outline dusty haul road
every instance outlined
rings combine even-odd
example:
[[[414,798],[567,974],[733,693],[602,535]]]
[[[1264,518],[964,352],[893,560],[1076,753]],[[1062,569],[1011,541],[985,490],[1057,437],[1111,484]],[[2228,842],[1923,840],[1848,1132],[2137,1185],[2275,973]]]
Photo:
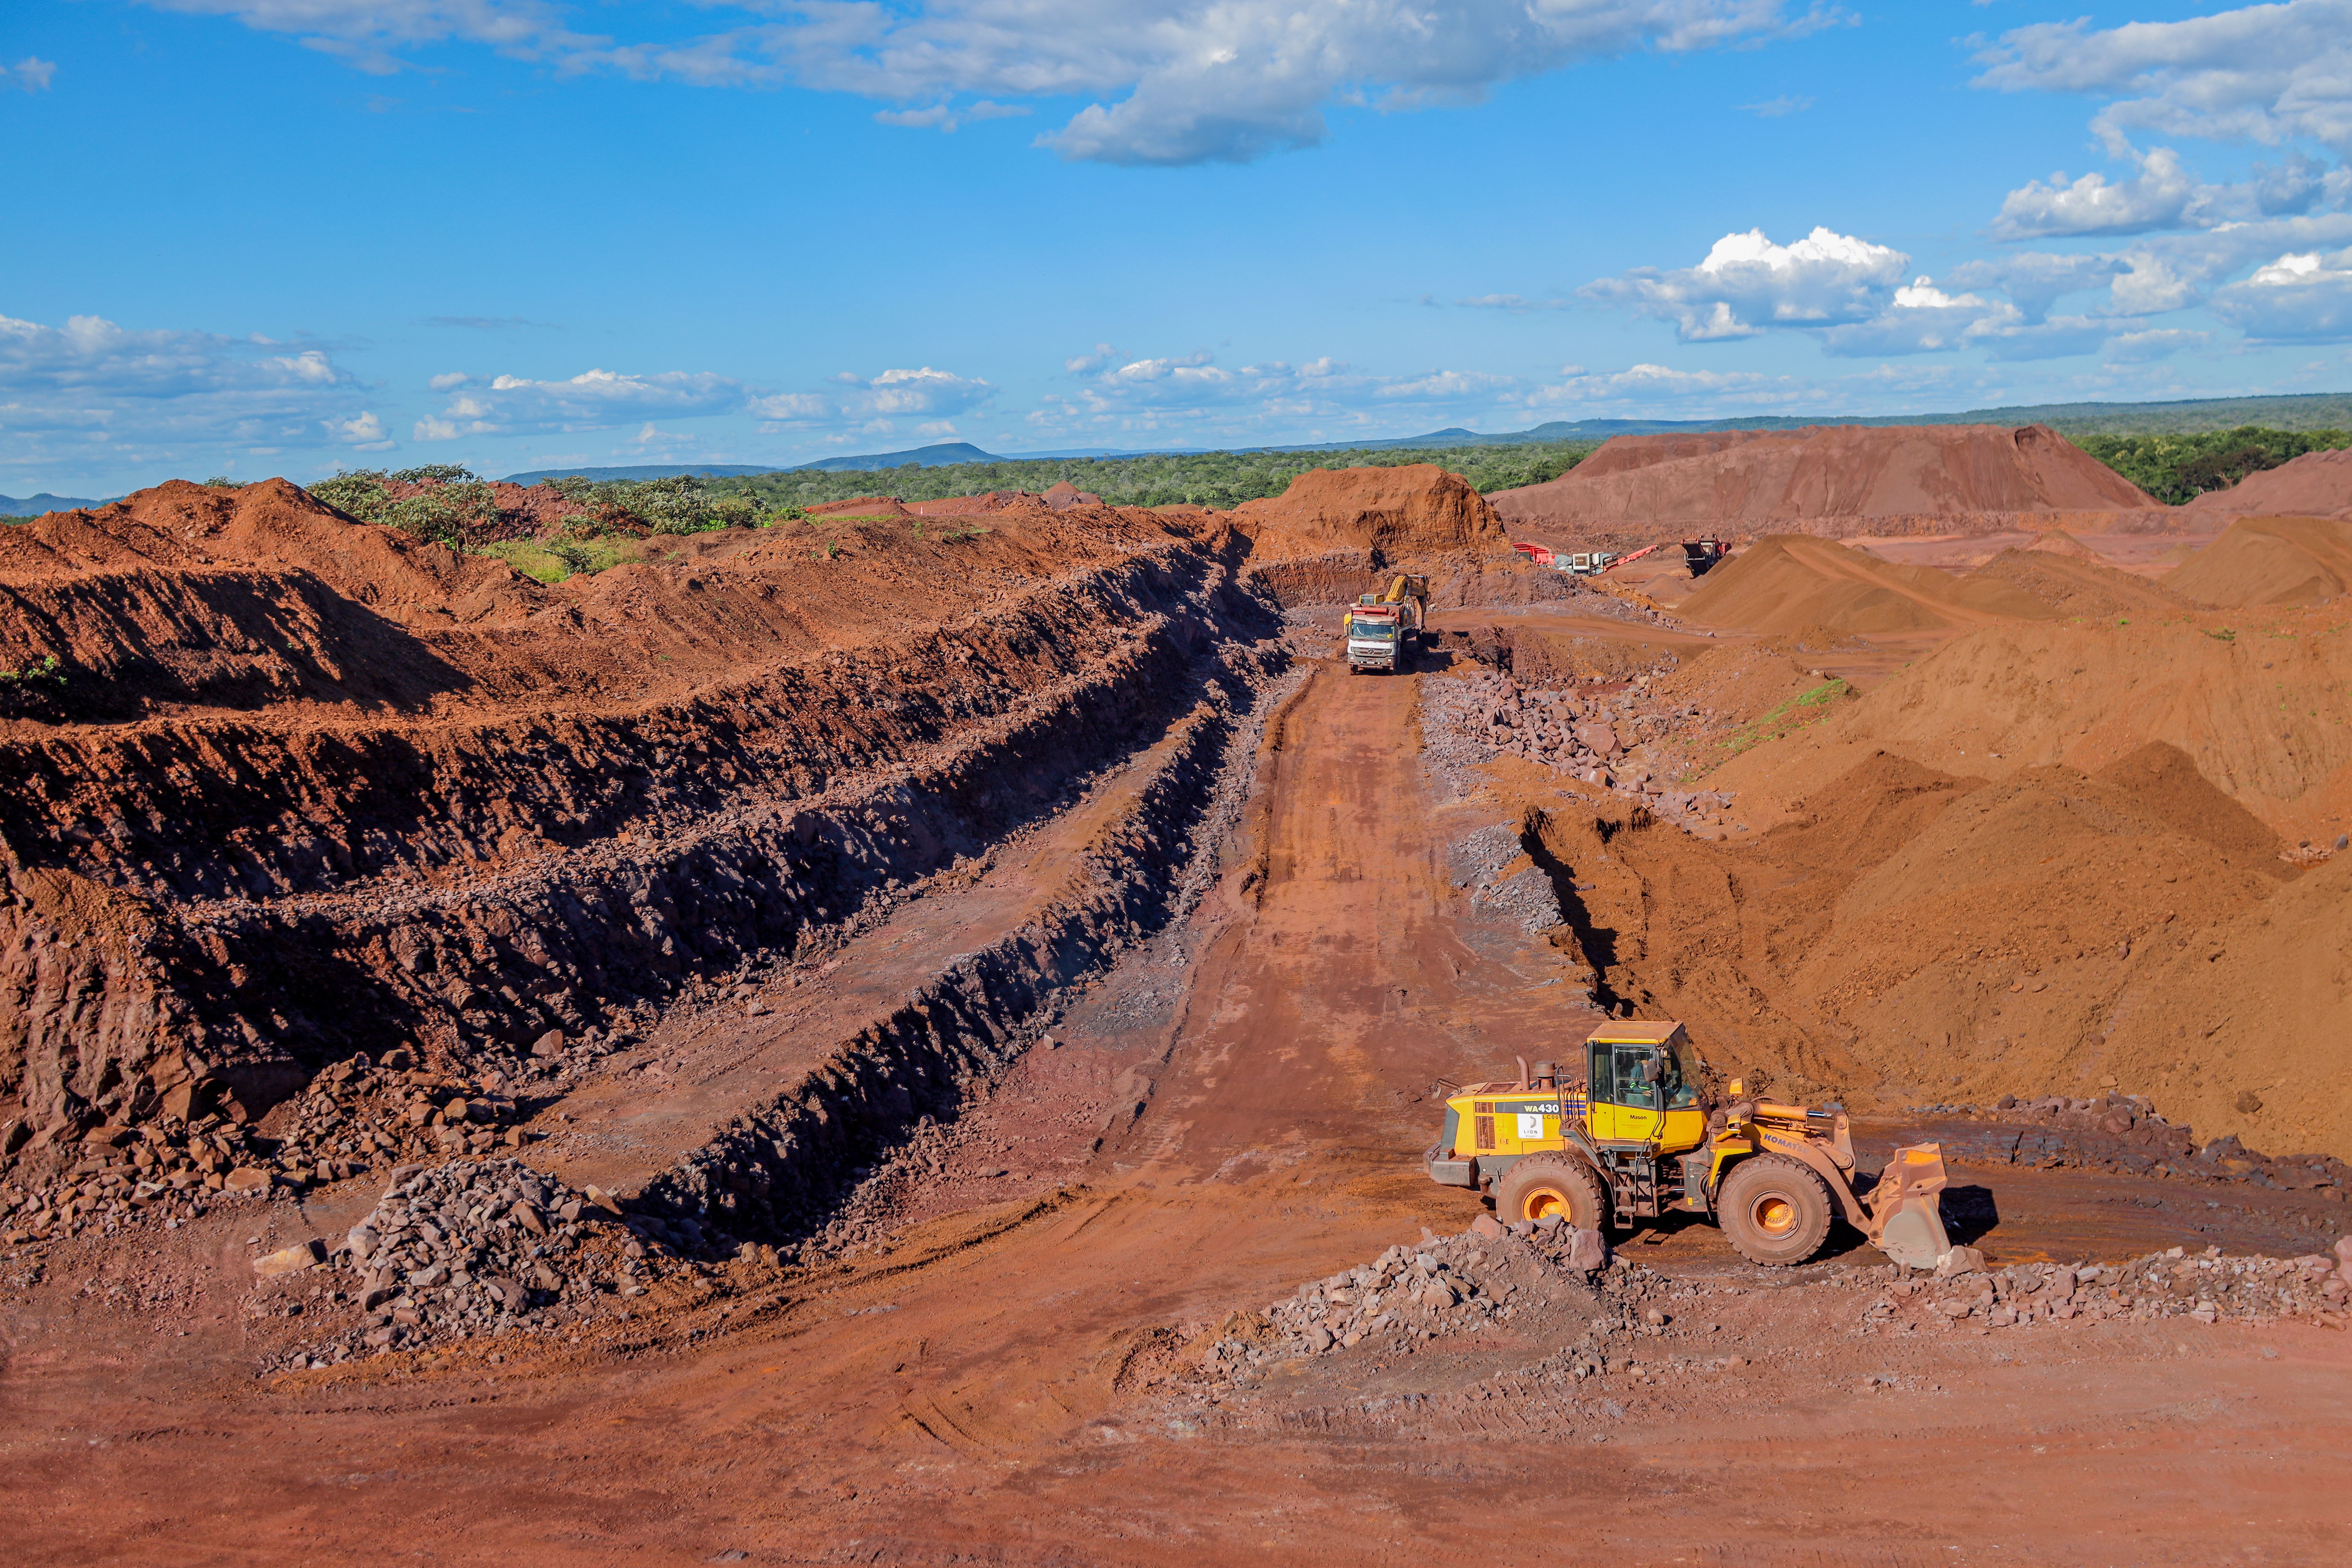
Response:
[[[1530,1373],[1568,1331],[1540,1313],[1388,1357],[1368,1347],[1276,1369],[1247,1391],[1186,1391],[1178,1363],[1219,1326],[1397,1244],[1465,1229],[1474,1200],[1428,1184],[1415,1161],[1435,1121],[1429,1080],[1570,1050],[1588,1021],[1564,956],[1454,887],[1444,847],[1496,817],[1423,763],[1416,677],[1354,679],[1324,664],[1275,713],[1214,890],[1089,991],[911,1167],[858,1198],[887,1247],[641,1314],[642,1333],[531,1352],[495,1340],[432,1361],[398,1354],[256,1382],[235,1302],[251,1289],[246,1220],[199,1230],[215,1252],[191,1289],[216,1310],[166,1318],[109,1306],[102,1270],[8,1322],[0,1493],[10,1561],[38,1563],[2341,1563],[2352,1551],[2339,1481],[2352,1458],[2352,1336],[2315,1325],[2068,1323],[1995,1337],[1966,1329],[1894,1339],[1855,1331],[1864,1297],[1837,1283],[1876,1261],[1855,1250],[1768,1281],[1699,1227],[1632,1238],[1624,1250],[1680,1300],[1638,1374],[1621,1358],[1590,1383]],[[2291,1195],[2221,1210],[2168,1183],[1960,1169],[1994,1221],[1979,1243],[1998,1259],[2125,1258],[2187,1241],[2238,1252],[2294,1250]]]

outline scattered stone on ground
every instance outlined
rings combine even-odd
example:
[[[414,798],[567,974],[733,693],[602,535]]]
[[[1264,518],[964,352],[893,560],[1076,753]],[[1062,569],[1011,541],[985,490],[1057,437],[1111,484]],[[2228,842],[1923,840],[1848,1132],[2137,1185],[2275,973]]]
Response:
[[[1731,792],[1675,787],[1656,743],[1685,730],[1717,727],[1717,716],[1694,702],[1652,700],[1646,676],[1629,682],[1592,682],[1582,690],[1526,687],[1507,674],[1486,672],[1461,680],[1424,682],[1423,728],[1430,761],[1440,767],[1476,766],[1505,755],[1516,756],[1646,805],[1660,818],[1712,837],[1734,830]]]
[[[233,1101],[217,1111],[189,1103],[193,1121],[166,1113],[137,1127],[102,1126],[36,1142],[18,1152],[0,1189],[0,1242],[25,1247],[95,1230],[108,1234],[157,1218],[173,1225],[201,1215],[223,1197],[280,1201],[400,1162],[482,1154],[522,1146],[530,1136],[513,1125],[519,1110],[503,1077],[463,1078],[408,1068],[409,1053],[395,1050],[379,1066],[363,1054],[335,1063],[257,1122],[247,1122]]]
[[[474,1336],[563,1331],[598,1317],[626,1314],[629,1303],[678,1275],[699,1273],[680,1253],[700,1248],[704,1240],[696,1224],[624,1215],[617,1203],[593,1187],[576,1190],[511,1158],[399,1170],[376,1208],[328,1253],[325,1310],[344,1309],[348,1322],[285,1353],[284,1368],[331,1364],[373,1352],[419,1349]],[[274,1266],[283,1252],[256,1265],[264,1277],[289,1271]]]

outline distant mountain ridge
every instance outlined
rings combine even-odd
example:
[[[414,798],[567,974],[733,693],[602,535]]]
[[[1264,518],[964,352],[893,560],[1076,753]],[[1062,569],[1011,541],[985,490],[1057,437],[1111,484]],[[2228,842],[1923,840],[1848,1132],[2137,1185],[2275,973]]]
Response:
[[[41,515],[51,511],[93,508],[106,503],[99,500],[58,496],[43,492],[23,499],[0,496],[0,516],[29,517]]]
[[[2352,392],[2182,400],[2155,403],[2084,403],[2004,406],[1952,413],[1885,416],[1759,416],[1717,420],[1595,419],[1549,422],[1523,431],[1481,434],[1459,426],[1407,437],[1303,444],[1128,450],[1096,448],[995,455],[967,442],[942,443],[898,452],[841,456],[793,465],[553,468],[508,476],[519,485],[563,475],[602,479],[642,479],[686,474],[726,478],[806,470],[835,472],[882,471],[912,464],[924,467],[1089,458],[1103,458],[1206,455],[1217,451],[1284,453],[1525,445],[1605,440],[1615,436],[1735,430],[1790,430],[1821,426],[1875,426],[2044,424],[2064,435],[2168,433],[2223,429],[2250,425],[2293,430],[2352,426]]]

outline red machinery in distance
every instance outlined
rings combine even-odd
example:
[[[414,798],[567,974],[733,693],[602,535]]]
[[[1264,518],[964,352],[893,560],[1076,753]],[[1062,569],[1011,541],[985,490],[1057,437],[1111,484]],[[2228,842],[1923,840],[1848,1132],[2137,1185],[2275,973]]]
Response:
[[[1515,542],[1512,547],[1536,563],[1580,575],[1601,574],[1640,560],[1667,547],[1664,542],[1622,554],[1606,552],[1559,552],[1539,544]],[[1702,576],[1726,558],[1730,549],[1729,542],[1716,538],[1678,541],[1687,569],[1693,577]]]

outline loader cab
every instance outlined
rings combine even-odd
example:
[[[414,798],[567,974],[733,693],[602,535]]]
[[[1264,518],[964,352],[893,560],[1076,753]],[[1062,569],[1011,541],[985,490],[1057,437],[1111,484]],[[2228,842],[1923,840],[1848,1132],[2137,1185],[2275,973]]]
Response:
[[[1645,1145],[1664,1153],[1696,1148],[1705,1139],[1705,1111],[1701,1102],[1706,1069],[1686,1033],[1678,1023],[1630,1022],[1601,1027],[1587,1040],[1588,1129],[1597,1143]]]

